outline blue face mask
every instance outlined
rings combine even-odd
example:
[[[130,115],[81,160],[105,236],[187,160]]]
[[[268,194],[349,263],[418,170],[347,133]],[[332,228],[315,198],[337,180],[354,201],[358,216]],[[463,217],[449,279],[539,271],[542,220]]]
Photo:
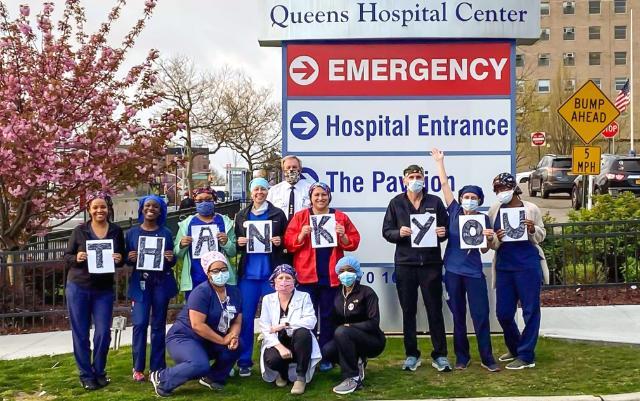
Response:
[[[223,271],[225,272],[220,272],[216,274],[211,274],[209,277],[210,283],[221,288],[223,286],[228,282],[230,275],[229,271]]]
[[[215,209],[215,205],[213,201],[202,201],[204,202],[196,203],[196,209],[197,213],[201,215],[206,217],[211,216],[214,214]]]
[[[475,199],[462,199],[462,203],[461,204],[462,208],[466,211],[475,211],[479,206],[479,201]]]
[[[357,277],[357,273],[353,272],[346,271],[339,274],[338,277],[341,283],[346,287],[351,287],[355,282]]]
[[[424,181],[420,180],[417,180],[413,179],[415,180],[410,180],[408,184],[408,190],[414,193],[420,192],[423,189],[424,185]]]

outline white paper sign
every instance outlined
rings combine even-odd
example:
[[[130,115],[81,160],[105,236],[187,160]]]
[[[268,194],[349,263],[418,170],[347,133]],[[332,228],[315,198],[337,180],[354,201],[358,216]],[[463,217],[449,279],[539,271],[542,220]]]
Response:
[[[158,271],[162,271],[164,268],[164,260],[165,238],[163,237],[140,236],[138,241],[137,262],[136,266],[137,270]]]
[[[426,213],[422,214],[410,214],[410,227],[412,231],[411,238],[411,244],[413,248],[437,247],[438,242],[436,232],[436,215],[431,213]]]
[[[336,222],[334,214],[322,214],[320,215],[311,215],[310,218],[312,248],[317,248],[336,247],[337,243]]]
[[[246,228],[247,244],[247,253],[272,253],[272,245],[271,241],[272,235],[272,223],[271,219],[266,221],[244,221],[244,227]]]
[[[459,223],[460,249],[478,249],[487,247],[487,241],[486,236],[482,235],[485,228],[485,215],[479,214],[474,215],[459,215]]]
[[[113,239],[109,239],[107,240],[87,240],[86,244],[87,260],[89,273],[94,274],[100,274],[115,273],[115,263],[113,259],[114,250]]]
[[[501,227],[504,231],[505,235],[501,241],[505,242],[527,241],[528,238],[526,226],[524,222],[525,216],[525,207],[518,207],[516,208],[502,208],[499,210],[500,216]]]
[[[200,259],[202,255],[208,252],[218,250],[218,245],[217,234],[219,233],[218,226],[214,224],[209,225],[196,225],[191,227],[192,233],[192,239],[191,247],[193,259]]]

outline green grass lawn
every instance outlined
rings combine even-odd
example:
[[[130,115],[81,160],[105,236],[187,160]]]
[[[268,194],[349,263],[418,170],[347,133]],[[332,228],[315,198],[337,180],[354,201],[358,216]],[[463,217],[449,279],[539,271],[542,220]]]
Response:
[[[385,352],[379,358],[370,360],[364,389],[349,396],[336,396],[330,389],[340,381],[339,367],[328,373],[317,373],[305,394],[306,399],[323,400],[347,398],[354,399],[408,399],[454,397],[536,395],[600,394],[640,392],[640,365],[637,347],[599,345],[561,341],[541,338],[537,348],[537,368],[520,371],[506,371],[490,373],[480,368],[474,339],[472,338],[472,365],[465,371],[455,371],[451,373],[437,373],[424,358],[423,366],[415,372],[406,372],[399,370],[404,357],[401,338],[389,338]],[[142,384],[131,382],[131,353],[128,347],[109,353],[108,373],[113,382],[106,388],[91,393],[80,388],[73,355],[31,358],[13,361],[0,361],[0,397],[4,400],[152,400],[157,398],[149,381]],[[223,391],[215,395],[215,399],[234,400],[286,400],[295,398],[288,393],[288,389],[277,389],[274,385],[262,382],[257,364],[250,378],[231,378]],[[193,381],[175,390],[172,400],[192,400],[212,396],[207,389]],[[496,357],[506,350],[501,337],[493,337]],[[428,355],[427,339],[420,339],[424,357]],[[47,391],[45,396],[36,396],[43,391]],[[450,355],[453,348],[449,337]]]

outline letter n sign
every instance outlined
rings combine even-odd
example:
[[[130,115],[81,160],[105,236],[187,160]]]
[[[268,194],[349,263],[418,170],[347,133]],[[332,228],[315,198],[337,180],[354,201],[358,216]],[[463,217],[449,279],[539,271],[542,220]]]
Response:
[[[272,220],[266,221],[246,221],[244,225],[246,229],[247,241],[247,253],[272,253],[272,245],[271,241],[272,235]]]

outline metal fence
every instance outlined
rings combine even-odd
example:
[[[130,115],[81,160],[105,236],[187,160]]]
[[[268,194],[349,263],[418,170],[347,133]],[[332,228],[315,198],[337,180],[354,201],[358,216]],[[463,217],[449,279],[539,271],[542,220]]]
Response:
[[[550,273],[550,287],[594,287],[636,283],[640,282],[640,220],[628,220],[626,221],[554,223],[546,225],[547,235],[542,245],[548,262]]]
[[[69,328],[64,289],[67,272],[63,257],[71,231],[66,232],[57,232],[34,240],[26,245],[24,250],[7,252],[0,252],[0,334],[40,331],[65,330]],[[116,270],[114,287],[116,296],[114,313],[128,315],[130,304],[127,294],[130,268],[126,267]],[[167,225],[173,233],[177,232],[178,222],[195,213],[193,208],[170,213],[167,218]],[[217,212],[233,218],[240,208],[240,203],[236,201],[216,205]],[[125,230],[137,225],[137,221],[130,220],[117,222]],[[178,300],[173,299],[170,306],[175,309],[180,307]]]

